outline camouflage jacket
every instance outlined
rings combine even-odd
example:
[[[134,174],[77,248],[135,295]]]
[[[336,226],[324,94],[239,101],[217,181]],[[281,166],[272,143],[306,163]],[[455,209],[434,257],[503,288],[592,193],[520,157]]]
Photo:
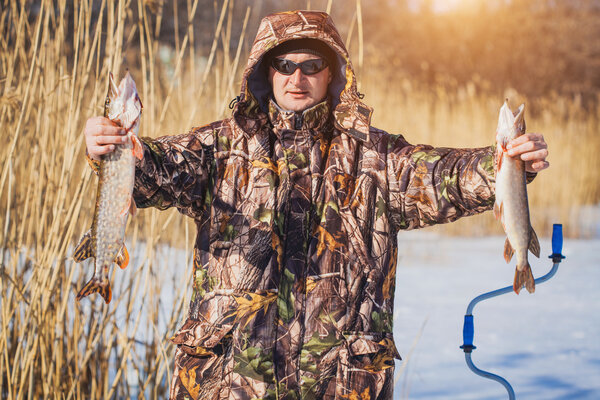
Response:
[[[447,222],[490,209],[494,200],[494,159],[492,148],[454,149],[409,144],[402,136],[389,134],[370,125],[371,109],[360,101],[348,53],[329,16],[318,12],[289,12],[267,16],[261,24],[244,73],[241,93],[231,117],[180,135],[144,140],[144,159],[137,164],[134,197],[138,207],[177,208],[197,224],[193,271],[193,292],[188,319],[172,339],[177,346],[171,399],[392,399],[394,360],[400,358],[392,336],[392,327],[398,231]],[[319,38],[336,51],[338,60],[328,99],[301,114],[280,110],[270,97],[261,60],[265,52],[282,42],[299,37]]]

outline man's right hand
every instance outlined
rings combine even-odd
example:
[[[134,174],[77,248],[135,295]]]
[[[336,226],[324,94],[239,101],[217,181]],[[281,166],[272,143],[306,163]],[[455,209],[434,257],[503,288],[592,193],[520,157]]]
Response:
[[[126,131],[115,123],[109,119],[101,116],[92,117],[87,120],[84,132],[88,156],[94,160],[100,160],[100,156],[114,151],[116,144],[124,144],[127,140]]]

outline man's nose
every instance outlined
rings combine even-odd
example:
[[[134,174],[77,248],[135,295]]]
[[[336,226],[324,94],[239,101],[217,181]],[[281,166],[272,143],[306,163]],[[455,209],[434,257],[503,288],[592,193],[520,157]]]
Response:
[[[292,84],[296,84],[301,82],[303,80],[304,76],[300,68],[297,68],[290,76],[290,80]]]

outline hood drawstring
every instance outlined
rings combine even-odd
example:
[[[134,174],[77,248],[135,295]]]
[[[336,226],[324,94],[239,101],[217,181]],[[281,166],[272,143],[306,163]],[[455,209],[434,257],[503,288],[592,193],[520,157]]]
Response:
[[[233,109],[235,106],[240,100],[240,96],[235,96],[237,97],[233,98],[229,104],[229,109]]]

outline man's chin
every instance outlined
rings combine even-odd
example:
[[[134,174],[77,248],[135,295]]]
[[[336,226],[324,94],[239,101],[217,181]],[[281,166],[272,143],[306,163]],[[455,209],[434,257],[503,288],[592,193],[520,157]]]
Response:
[[[317,103],[315,102],[311,99],[304,99],[300,100],[296,99],[291,99],[293,100],[286,101],[282,108],[290,111],[299,112],[303,111],[313,106],[313,105]]]

